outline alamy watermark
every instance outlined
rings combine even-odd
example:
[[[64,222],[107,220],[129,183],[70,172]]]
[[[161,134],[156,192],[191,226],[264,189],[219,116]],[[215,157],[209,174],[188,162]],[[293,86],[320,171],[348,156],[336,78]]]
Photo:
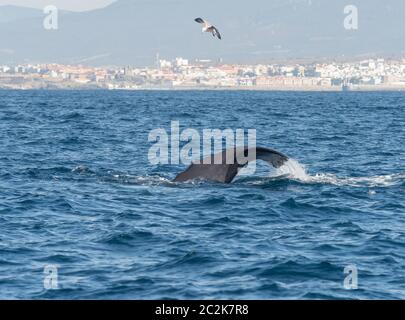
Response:
[[[344,289],[349,290],[357,290],[358,288],[358,270],[356,266],[354,265],[350,265],[344,268],[344,273],[346,276],[344,280],[343,285]]]
[[[170,133],[161,128],[155,129],[150,132],[147,140],[153,144],[148,151],[148,159],[151,165],[163,165],[170,164],[174,165],[183,164],[188,165],[192,163],[197,164],[222,164],[247,163],[247,159],[256,158],[250,153],[255,152],[256,144],[256,129],[246,129],[227,129],[223,130],[219,129],[203,129],[202,132],[192,128],[187,128],[181,131],[179,121],[172,121]],[[241,152],[234,152],[237,147],[247,147],[248,154]],[[246,169],[250,173],[255,169],[255,165],[253,161]],[[227,150],[224,160],[222,159],[221,152]],[[216,158],[211,156],[218,153]]]
[[[345,6],[344,11],[343,11],[346,16],[343,23],[345,29],[348,30],[358,30],[359,26],[359,15],[357,6],[353,5],[349,5]]]
[[[44,19],[43,23],[43,27],[47,30],[58,30],[59,26],[58,21],[59,15],[59,11],[57,7],[53,5],[49,5],[45,7],[43,11],[46,16]]]
[[[45,274],[43,282],[44,289],[49,290],[54,290],[58,289],[58,266],[54,265],[48,265],[44,267],[44,274]]]

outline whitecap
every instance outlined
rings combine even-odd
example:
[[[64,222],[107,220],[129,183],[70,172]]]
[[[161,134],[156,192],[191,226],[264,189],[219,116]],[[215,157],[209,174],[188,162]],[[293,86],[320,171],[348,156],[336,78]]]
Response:
[[[305,183],[316,184],[314,183],[328,184],[340,186],[365,187],[390,187],[401,183],[405,181],[405,174],[400,173],[396,174],[383,175],[366,177],[340,177],[336,175],[327,173],[320,173],[313,175],[309,175],[304,165],[293,159],[290,159],[280,168],[276,170],[276,174],[283,177],[287,176],[289,179]]]

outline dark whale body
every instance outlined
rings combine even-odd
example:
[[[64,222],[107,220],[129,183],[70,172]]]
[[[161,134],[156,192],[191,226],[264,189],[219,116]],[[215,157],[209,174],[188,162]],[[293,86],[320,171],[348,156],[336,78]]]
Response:
[[[260,160],[265,161],[276,168],[280,167],[288,161],[288,157],[277,151],[271,149],[259,147],[253,149],[253,148],[242,147],[242,148],[227,149],[220,153],[213,155],[202,160],[201,163],[190,165],[187,170],[181,173],[175,178],[174,182],[184,182],[196,179],[201,179],[223,183],[231,183],[240,169],[248,165],[249,162]],[[233,155],[233,161],[227,161],[227,154]]]

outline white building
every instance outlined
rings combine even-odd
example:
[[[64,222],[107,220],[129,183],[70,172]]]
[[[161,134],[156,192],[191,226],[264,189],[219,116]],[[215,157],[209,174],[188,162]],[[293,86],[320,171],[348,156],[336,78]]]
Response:
[[[170,68],[172,67],[172,63],[170,61],[164,60],[159,60],[159,66],[161,69]]]
[[[184,59],[180,57],[178,58],[176,58],[175,63],[176,66],[178,67],[187,66],[189,65],[189,61],[186,59]]]

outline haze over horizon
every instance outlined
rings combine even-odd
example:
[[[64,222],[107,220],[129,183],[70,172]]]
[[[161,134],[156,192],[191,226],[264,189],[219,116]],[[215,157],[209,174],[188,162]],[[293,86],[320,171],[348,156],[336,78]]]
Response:
[[[184,0],[73,0],[12,0],[0,0],[0,63],[48,62],[67,63],[82,63],[92,65],[152,65],[158,52],[162,58],[172,59],[177,56],[193,59],[197,58],[220,59],[230,63],[244,62],[253,63],[292,59],[355,58],[370,56],[405,56],[405,23],[401,14],[405,9],[405,3],[399,0],[352,0],[345,3],[339,0],[253,0],[247,3],[241,0],[204,1]],[[26,6],[40,8],[45,4],[54,4],[61,9],[58,30],[45,30],[43,26],[44,14],[41,9],[26,8]],[[346,30],[343,25],[345,17],[343,10],[346,5],[356,5],[359,13],[359,30]],[[201,28],[192,20],[199,16],[207,19],[218,27],[224,39],[219,41],[201,32]]]
[[[60,10],[75,11],[80,12],[93,10],[105,7],[118,0],[0,0],[0,6],[14,6],[31,8],[42,9],[46,6],[51,5],[56,5]]]

